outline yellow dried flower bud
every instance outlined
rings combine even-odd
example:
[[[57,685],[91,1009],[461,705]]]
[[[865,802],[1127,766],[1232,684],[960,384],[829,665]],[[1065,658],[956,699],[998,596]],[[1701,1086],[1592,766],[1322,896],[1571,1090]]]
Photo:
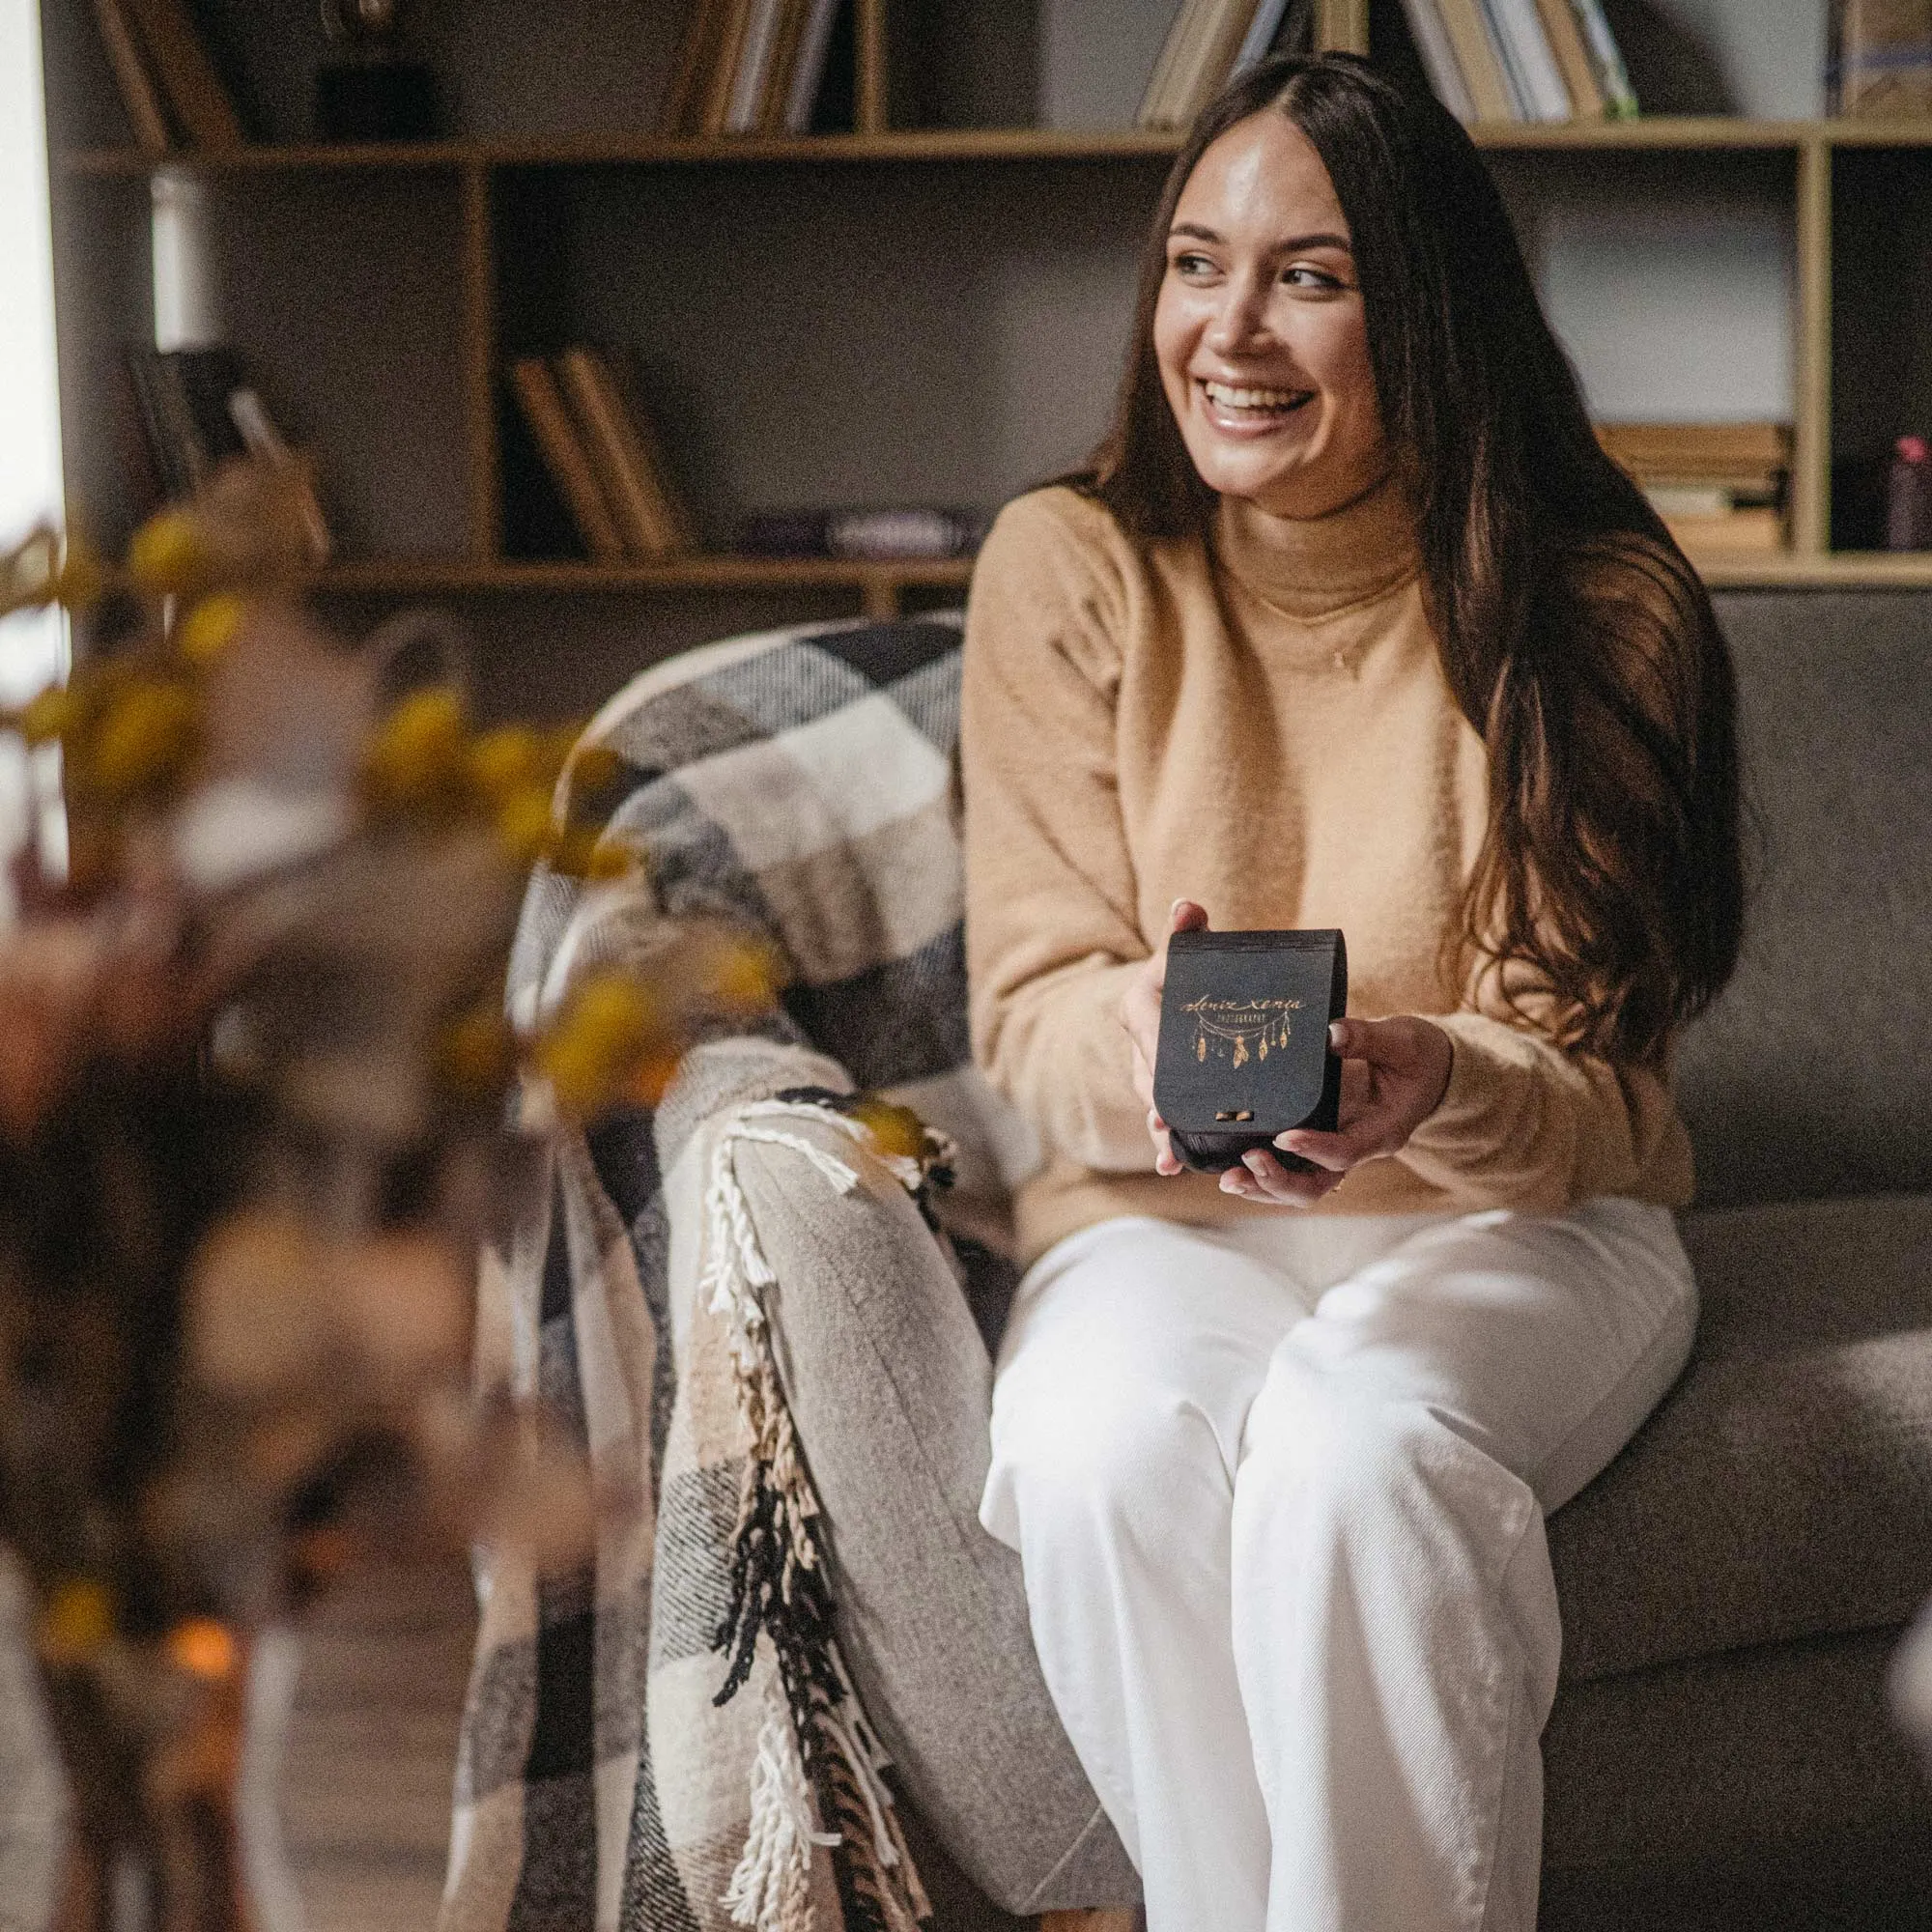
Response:
[[[29,744],[37,745],[60,738],[75,728],[82,715],[83,707],[78,697],[65,686],[51,686],[40,693],[25,705],[18,715],[19,728]]]
[[[128,557],[128,572],[138,588],[151,594],[185,593],[192,590],[208,572],[209,556],[193,515],[185,509],[172,507],[159,511],[136,531],[130,543]]]
[[[879,1153],[919,1160],[924,1153],[924,1128],[920,1117],[911,1109],[868,1094],[851,1108],[852,1117],[865,1126]]]
[[[583,876],[591,882],[607,882],[623,876],[641,865],[642,856],[638,849],[619,839],[604,838],[594,843],[583,870]]]
[[[111,798],[124,798],[179,776],[194,753],[200,724],[194,696],[179,685],[153,683],[132,686],[114,700],[86,747],[85,779],[94,788]]]
[[[496,803],[504,804],[513,794],[528,789],[548,790],[541,775],[541,749],[535,732],[524,725],[507,725],[484,732],[469,746],[469,774],[479,791]]]
[[[70,531],[65,539],[60,565],[53,583],[54,594],[59,602],[72,612],[85,612],[97,603],[106,588],[109,574],[105,564],[90,543],[77,532]]]
[[[186,1619],[170,1629],[165,1645],[169,1660],[180,1669],[207,1683],[224,1682],[234,1674],[240,1660],[240,1649],[234,1634],[215,1618],[203,1616]]]
[[[513,1062],[513,1040],[510,1028],[497,1002],[478,1005],[445,1026],[438,1041],[438,1067],[447,1084],[463,1094],[481,1098],[495,1093],[507,1077]]]
[[[657,1003],[649,990],[624,972],[607,971],[588,978],[576,989],[538,1051],[538,1065],[551,1082],[560,1108],[576,1116],[594,1113],[617,1095],[652,1045],[660,1024]]]
[[[83,1662],[112,1637],[114,1627],[111,1598],[105,1586],[95,1579],[75,1578],[57,1585],[43,1607],[37,1625],[37,1645],[43,1660],[56,1667]]]
[[[512,860],[519,865],[532,865],[547,852],[551,842],[552,821],[550,795],[540,788],[528,787],[511,794],[500,806],[496,820],[497,838]]]
[[[427,804],[442,799],[461,782],[466,753],[466,721],[461,697],[452,690],[431,686],[406,695],[378,725],[364,752],[363,776],[379,803],[390,807]]]
[[[748,943],[726,947],[714,968],[712,989],[715,997],[729,1009],[747,1011],[761,1010],[770,1005],[775,995],[778,978],[774,960],[768,949]]]
[[[224,654],[234,642],[247,614],[247,602],[237,593],[225,592],[208,596],[194,605],[179,625],[174,642],[183,657],[195,666],[205,668]]]

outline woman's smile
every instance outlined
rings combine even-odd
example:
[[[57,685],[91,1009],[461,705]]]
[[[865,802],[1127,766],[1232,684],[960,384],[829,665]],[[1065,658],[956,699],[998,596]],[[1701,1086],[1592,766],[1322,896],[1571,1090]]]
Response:
[[[1221,433],[1242,437],[1266,436],[1276,432],[1316,398],[1314,389],[1247,384],[1204,377],[1195,380],[1208,420]]]

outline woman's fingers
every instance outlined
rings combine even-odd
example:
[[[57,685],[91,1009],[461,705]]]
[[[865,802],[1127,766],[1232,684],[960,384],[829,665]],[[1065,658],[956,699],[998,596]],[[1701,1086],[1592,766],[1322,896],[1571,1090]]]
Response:
[[[1271,1152],[1264,1149],[1251,1151],[1240,1164],[1226,1171],[1220,1179],[1222,1191],[1249,1200],[1287,1206],[1306,1206],[1323,1197],[1339,1182],[1340,1175],[1297,1173],[1285,1169]]]
[[[1148,1128],[1155,1149],[1155,1171],[1165,1177],[1176,1176],[1184,1171],[1184,1165],[1172,1151],[1171,1138],[1165,1122],[1154,1108],[1150,1107],[1147,1115]]]

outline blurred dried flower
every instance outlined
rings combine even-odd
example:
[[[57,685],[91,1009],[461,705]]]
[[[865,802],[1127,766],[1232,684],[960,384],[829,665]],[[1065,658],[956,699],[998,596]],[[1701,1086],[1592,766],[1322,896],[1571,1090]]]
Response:
[[[185,1852],[166,1807],[232,1797],[251,1635],[384,1542],[408,1533],[521,1538],[561,1562],[589,1547],[594,1502],[568,1436],[538,1415],[480,1414],[467,1385],[477,1236],[529,1172],[528,1138],[668,1085],[689,1041],[774,997],[775,960],[723,926],[668,926],[633,887],[645,857],[609,828],[622,766],[565,728],[476,727],[454,681],[384,696],[403,648],[435,625],[391,626],[357,651],[324,634],[294,596],[315,556],[300,474],[235,464],[138,530],[121,568],[43,526],[0,559],[0,612],[59,601],[94,612],[96,639],[68,683],[0,715],[0,730],[62,750],[69,862],[32,847],[14,859],[24,923],[0,938],[0,1524],[38,1590],[37,1648],[72,1774],[83,1854],[98,1874],[129,1856],[164,1889],[175,1861],[217,1857],[219,1834]],[[594,882],[554,984],[530,1012],[503,1012],[502,971],[526,872],[543,864]]]

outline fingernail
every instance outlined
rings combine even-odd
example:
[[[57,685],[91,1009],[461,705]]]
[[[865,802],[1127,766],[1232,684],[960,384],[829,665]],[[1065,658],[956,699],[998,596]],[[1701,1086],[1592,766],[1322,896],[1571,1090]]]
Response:
[[[1272,1145],[1279,1150],[1293,1151],[1293,1141],[1295,1130],[1288,1130],[1276,1136]]]
[[[1188,902],[1184,897],[1176,897],[1171,904],[1169,914],[1170,920]]]
[[[1345,1037],[1344,1025],[1340,1022],[1332,1022],[1328,1029],[1328,1043],[1331,1050],[1339,1050]]]

